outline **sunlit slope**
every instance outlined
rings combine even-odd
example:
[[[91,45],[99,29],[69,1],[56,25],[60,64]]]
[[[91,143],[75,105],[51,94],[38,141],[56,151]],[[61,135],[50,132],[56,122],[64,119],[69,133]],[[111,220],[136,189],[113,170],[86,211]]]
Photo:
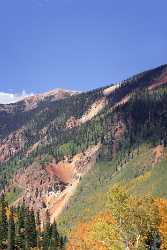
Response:
[[[101,161],[97,163],[87,176],[82,179],[79,187],[76,193],[72,198],[68,208],[64,212],[62,216],[59,221],[60,228],[64,231],[68,233],[74,226],[81,222],[87,221],[93,216],[97,213],[105,210],[106,196],[109,187],[116,185],[122,185],[128,190],[130,194],[136,195],[141,197],[147,195],[153,195],[156,199],[156,197],[167,198],[167,183],[166,179],[167,173],[167,151],[159,146],[153,147],[147,144],[145,144],[132,151],[130,155],[128,153],[120,159],[120,155],[111,161]],[[159,150],[161,150],[161,152],[158,156]],[[119,161],[121,164],[117,165]]]

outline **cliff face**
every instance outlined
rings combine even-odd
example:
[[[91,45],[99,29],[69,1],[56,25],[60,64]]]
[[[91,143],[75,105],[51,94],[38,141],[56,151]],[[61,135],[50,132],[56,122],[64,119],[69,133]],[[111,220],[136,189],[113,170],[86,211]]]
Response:
[[[145,140],[154,137],[155,132],[160,128],[161,134],[157,131],[155,141],[161,141],[165,142],[166,103],[165,99],[167,83],[167,65],[151,70],[137,75],[117,84],[105,87],[85,93],[72,92],[59,89],[35,96],[31,96],[18,103],[0,106],[0,190],[12,190],[12,187],[18,186],[22,191],[13,204],[16,205],[25,200],[25,203],[36,211],[41,210],[41,218],[45,218],[46,211],[49,211],[52,221],[59,216],[63,209],[68,208],[68,201],[77,188],[80,181],[98,159],[110,159],[116,157],[119,150],[129,147],[129,151],[131,150],[129,145],[136,145],[138,139]],[[155,115],[162,114],[155,122]]]

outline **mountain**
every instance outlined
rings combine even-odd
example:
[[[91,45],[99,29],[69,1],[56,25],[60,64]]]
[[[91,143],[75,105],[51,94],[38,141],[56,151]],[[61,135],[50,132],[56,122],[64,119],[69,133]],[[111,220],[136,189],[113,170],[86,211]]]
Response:
[[[146,249],[146,241],[149,246],[158,246],[150,249],[160,249],[160,244],[157,235],[153,241],[153,236],[150,232],[147,225],[143,226],[142,231],[131,238],[128,228],[116,224],[118,214],[111,216],[111,211],[115,211],[115,207],[121,207],[120,198],[127,202],[125,205],[127,216],[131,213],[138,218],[141,211],[152,226],[155,221],[150,220],[156,216],[150,216],[145,212],[149,210],[151,214],[153,206],[145,197],[150,196],[158,203],[157,207],[165,210],[167,194],[167,186],[166,182],[167,174],[166,166],[167,162],[167,153],[166,149],[167,139],[167,65],[163,65],[157,68],[143,72],[121,82],[83,93],[63,90],[59,89],[27,98],[15,104],[0,105],[0,192],[4,194],[10,205],[16,207],[23,203],[39,215],[42,224],[46,222],[48,214],[52,224],[56,219],[62,233],[68,235],[70,239],[67,249],[71,249],[70,245],[77,244],[72,241],[78,237],[79,231],[83,236],[84,245],[89,240],[88,232],[94,231],[93,237],[94,241],[86,249],[124,249],[124,245],[128,245],[126,249]],[[105,233],[101,235],[99,240],[98,226],[100,230],[108,227],[107,236],[111,232],[110,237],[119,240],[119,244],[113,244],[114,248],[110,248],[111,243],[106,243]],[[162,242],[163,231],[166,224],[161,220],[160,238]],[[113,201],[106,203],[111,197],[115,197],[113,191],[121,195]],[[139,230],[139,225],[134,223],[133,233]],[[109,213],[108,206],[115,205]],[[114,229],[110,226],[114,223],[118,226]],[[165,245],[167,241],[163,240],[161,247]],[[133,211],[127,210],[133,207],[137,208]],[[118,229],[122,230],[122,234],[118,234]],[[101,224],[95,225],[98,221],[105,224]],[[127,205],[133,201],[133,206]],[[110,196],[109,189],[113,189]],[[143,238],[147,231],[147,238]],[[120,209],[119,214],[124,212]],[[128,196],[129,192],[133,197]],[[83,249],[77,245],[78,249]]]
[[[75,91],[60,89],[55,89],[48,91],[48,92],[35,95],[30,95],[32,96],[27,97],[20,101],[16,103],[8,104],[0,104],[0,111],[3,112],[12,113],[10,112],[27,111],[32,110],[36,108],[37,108],[40,103],[44,103],[50,101],[60,100],[74,95],[79,94],[79,92]]]

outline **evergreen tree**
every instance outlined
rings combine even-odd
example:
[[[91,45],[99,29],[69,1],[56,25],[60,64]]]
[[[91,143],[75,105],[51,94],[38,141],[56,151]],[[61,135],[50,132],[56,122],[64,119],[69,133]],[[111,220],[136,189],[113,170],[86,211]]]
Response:
[[[3,246],[7,240],[8,234],[8,224],[6,212],[7,204],[5,201],[4,194],[2,194],[1,199],[1,211],[0,226],[0,242],[1,246]]]
[[[25,223],[25,239],[26,249],[30,249],[37,246],[37,234],[36,227],[35,218],[33,210],[30,211],[28,208],[26,212]]]
[[[26,249],[25,242],[25,222],[26,210],[24,202],[23,204],[20,208],[19,206],[17,210],[17,215],[18,219],[16,225],[16,245],[17,245],[19,249],[25,250]]]
[[[42,241],[43,250],[48,250],[50,245],[51,238],[52,232],[52,228],[50,224],[50,217],[48,212],[47,211],[46,217],[46,221],[43,234],[43,243]]]
[[[42,246],[41,242],[41,238],[42,236],[41,233],[42,235],[41,230],[41,223],[40,214],[38,210],[36,217],[36,221],[37,235],[37,246],[40,250]]]
[[[34,212],[35,211],[31,210],[30,213],[29,217],[30,215],[29,222],[31,230],[30,228],[31,231],[30,238],[31,243],[30,244],[30,245],[32,248],[37,246],[37,235],[36,222]]]
[[[57,225],[55,221],[54,222],[51,226],[51,237],[50,241],[49,250],[55,250],[60,249],[60,239],[59,234],[57,230]]]
[[[10,210],[10,215],[8,229],[8,250],[14,250],[15,248],[15,230],[14,215],[14,211],[12,207]]]

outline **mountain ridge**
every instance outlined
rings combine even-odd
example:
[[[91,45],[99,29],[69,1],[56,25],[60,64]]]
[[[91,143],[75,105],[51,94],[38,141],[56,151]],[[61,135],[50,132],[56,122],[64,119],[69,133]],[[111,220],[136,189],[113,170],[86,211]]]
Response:
[[[0,110],[0,193],[5,192],[11,198],[11,205],[17,206],[23,203],[37,213],[40,209],[40,218],[43,225],[49,212],[50,221],[60,220],[60,225],[63,229],[63,224],[68,225],[71,221],[68,217],[71,212],[74,219],[76,215],[72,212],[76,205],[75,199],[82,199],[82,192],[77,193],[80,188],[85,189],[82,183],[89,187],[90,194],[94,192],[89,185],[84,183],[92,174],[92,185],[98,189],[102,187],[106,192],[108,185],[116,180],[127,185],[127,189],[133,186],[135,191],[138,182],[138,189],[142,189],[139,181],[151,178],[153,184],[155,183],[154,176],[158,174],[154,168],[158,170],[158,166],[165,171],[161,163],[166,160],[167,130],[167,98],[167,65],[163,65],[155,69],[143,72],[114,85],[109,85],[87,92],[79,93],[56,100],[52,98],[53,91],[32,109],[24,109],[20,108],[8,113]],[[98,169],[103,172],[103,165],[108,176],[104,172],[102,177]],[[164,185],[164,180],[160,174],[159,181]],[[94,207],[97,211],[99,204],[94,202]],[[146,143],[146,155],[142,149]],[[80,212],[87,216],[81,206]],[[89,207],[87,199],[88,194],[86,194],[85,201]],[[159,192],[161,198],[166,197]],[[125,178],[128,183],[123,183]],[[16,105],[22,105],[21,101]],[[139,160],[142,166],[138,165]]]

